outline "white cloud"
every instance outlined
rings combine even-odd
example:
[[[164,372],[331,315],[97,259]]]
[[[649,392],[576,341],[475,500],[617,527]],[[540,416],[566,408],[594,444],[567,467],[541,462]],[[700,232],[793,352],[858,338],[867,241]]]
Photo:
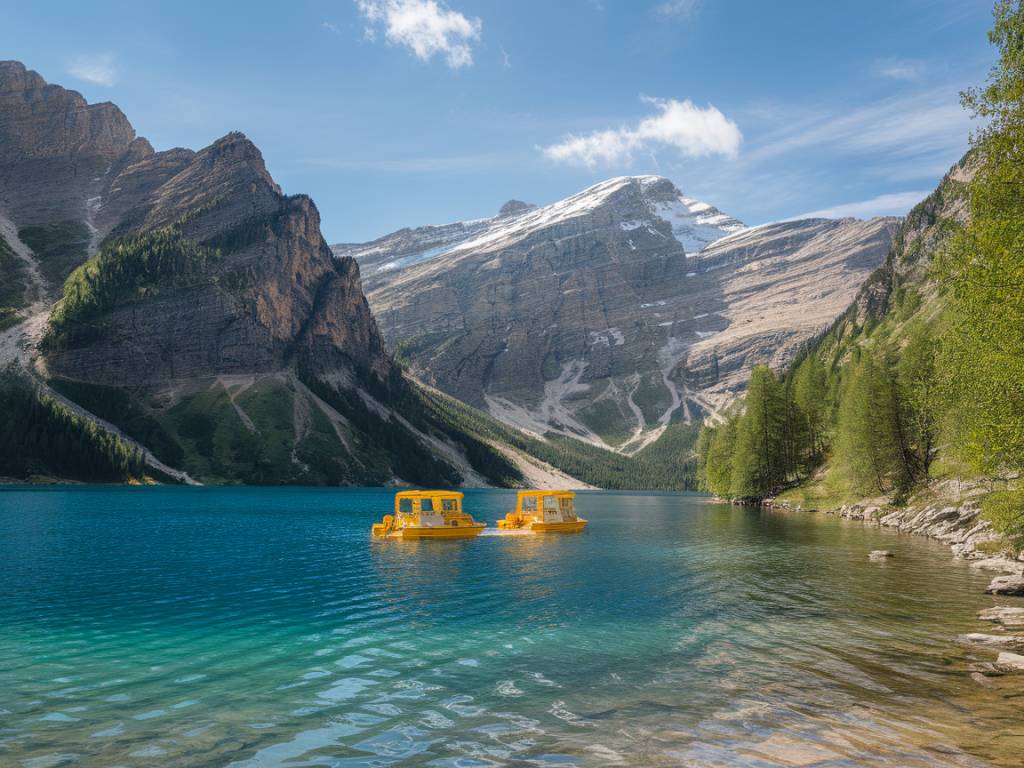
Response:
[[[417,58],[427,61],[437,54],[443,55],[449,67],[456,69],[472,64],[472,44],[480,39],[482,24],[480,18],[470,18],[441,4],[435,0],[355,0],[359,9],[369,24],[367,28],[367,39],[376,39],[375,26],[382,27],[387,40],[393,44],[399,44],[408,47]]]
[[[72,60],[69,71],[72,76],[85,81],[106,87],[110,87],[114,85],[116,77],[115,56],[111,53],[81,55]]]
[[[321,27],[335,34],[339,34],[340,30],[338,26],[328,21],[322,21]]]
[[[666,0],[656,7],[655,12],[662,16],[673,18],[685,18],[690,16],[693,12],[698,4],[698,0]]]
[[[916,190],[897,193],[885,194],[863,201],[842,204],[832,207],[810,212],[793,218],[793,219],[816,218],[843,218],[847,217],[866,218],[878,216],[902,216],[928,195],[929,191]]]
[[[636,152],[653,152],[659,148],[672,148],[685,157],[700,157],[712,155],[736,156],[743,137],[736,124],[711,105],[701,109],[689,101],[643,97],[644,101],[655,106],[658,113],[639,122],[636,126],[596,131],[585,135],[566,135],[560,143],[541,148],[543,153],[554,161],[594,168],[601,165],[610,166],[628,164]]]
[[[510,69],[512,65],[511,58],[508,52],[501,46],[500,50],[502,58],[502,63],[503,69]]]
[[[814,115],[796,120],[783,121],[781,127],[764,138],[763,142],[746,155],[748,160],[759,161],[817,147],[836,153],[871,155],[890,162],[898,157],[921,157],[928,154],[940,153],[944,157],[953,152],[962,151],[971,128],[971,117],[959,104],[957,92],[949,88],[940,88],[904,97],[888,99],[852,109]]]
[[[911,81],[920,81],[924,77],[927,67],[923,61],[915,60],[891,59],[882,59],[875,62],[874,68],[877,74],[888,79]]]

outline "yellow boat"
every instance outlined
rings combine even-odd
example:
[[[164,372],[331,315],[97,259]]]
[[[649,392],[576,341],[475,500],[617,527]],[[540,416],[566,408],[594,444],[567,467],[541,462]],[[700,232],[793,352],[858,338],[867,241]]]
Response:
[[[462,510],[463,493],[454,491],[404,491],[396,494],[394,515],[385,515],[382,522],[373,524],[372,530],[373,536],[408,539],[458,539],[475,537],[484,530],[485,524],[476,521]]]
[[[504,519],[498,521],[498,528],[502,530],[528,530],[538,533],[556,532],[565,533],[581,532],[587,524],[587,520],[577,517],[574,506],[575,492],[567,490],[529,490],[518,492],[515,511],[508,513]]]

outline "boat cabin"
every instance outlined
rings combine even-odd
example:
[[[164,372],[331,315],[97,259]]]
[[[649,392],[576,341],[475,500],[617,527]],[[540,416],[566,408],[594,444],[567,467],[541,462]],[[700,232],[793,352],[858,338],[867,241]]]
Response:
[[[394,515],[385,515],[382,522],[373,524],[372,535],[405,538],[467,538],[478,535],[485,528],[485,524],[477,522],[462,509],[463,493],[455,491],[424,490],[399,492],[395,494]]]
[[[463,493],[455,491],[406,491],[395,494],[395,519],[402,525],[428,526],[433,525],[458,524],[457,519],[464,516],[462,509]]]
[[[498,524],[500,530],[531,530],[535,532],[577,532],[583,530],[587,521],[578,517],[575,510],[575,492],[568,490],[524,490],[518,492],[515,510],[507,514]]]
[[[529,517],[541,522],[559,522],[575,519],[575,493],[571,491],[548,491],[519,491],[517,495],[517,502],[516,513],[524,517]]]

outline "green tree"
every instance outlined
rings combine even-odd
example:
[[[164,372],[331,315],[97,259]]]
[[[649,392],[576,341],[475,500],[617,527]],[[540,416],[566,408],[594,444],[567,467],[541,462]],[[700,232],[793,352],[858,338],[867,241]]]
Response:
[[[963,103],[987,123],[972,139],[981,164],[969,185],[971,223],[953,236],[949,248],[937,264],[937,273],[947,296],[949,323],[941,355],[944,391],[950,411],[951,441],[974,469],[985,472],[1024,467],[1024,245],[1024,14],[1020,2],[1000,1],[995,8],[995,25],[989,36],[1000,52],[985,87],[964,93]]]
[[[711,430],[712,435],[708,443],[708,452],[705,464],[705,484],[703,489],[723,498],[732,497],[732,478],[733,456],[735,449],[738,419],[734,417]]]
[[[828,376],[824,365],[816,354],[810,354],[798,366],[793,377],[793,396],[795,404],[806,420],[806,455],[809,467],[815,465],[822,459],[825,448],[825,438],[829,408]]]
[[[940,399],[936,369],[937,343],[929,327],[921,324],[913,330],[900,355],[897,367],[898,389],[898,399],[904,424],[909,469],[915,478],[927,477],[934,455],[942,404]]]
[[[786,406],[784,389],[769,368],[760,365],[752,371],[746,399],[746,409],[737,426],[735,450],[732,459],[732,496],[748,498],[763,498],[784,481],[787,474],[786,429]]]
[[[840,392],[835,455],[836,462],[851,491],[887,493],[898,488],[904,489],[909,482],[901,433],[899,406],[896,384],[884,361],[877,360],[873,354],[863,349],[858,360],[851,362],[847,378]]]

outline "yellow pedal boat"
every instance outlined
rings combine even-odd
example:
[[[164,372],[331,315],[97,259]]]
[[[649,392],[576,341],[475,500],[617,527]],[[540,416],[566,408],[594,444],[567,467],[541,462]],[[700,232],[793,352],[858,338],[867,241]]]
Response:
[[[583,531],[588,522],[576,515],[574,506],[575,492],[567,490],[528,490],[518,492],[515,511],[508,513],[504,519],[498,521],[498,528],[502,530],[528,530],[537,533],[573,533]]]
[[[396,494],[394,515],[385,515],[382,522],[373,524],[372,535],[380,537],[411,539],[456,539],[471,538],[480,534],[486,526],[476,521],[462,510],[463,493],[454,491],[404,491]]]

